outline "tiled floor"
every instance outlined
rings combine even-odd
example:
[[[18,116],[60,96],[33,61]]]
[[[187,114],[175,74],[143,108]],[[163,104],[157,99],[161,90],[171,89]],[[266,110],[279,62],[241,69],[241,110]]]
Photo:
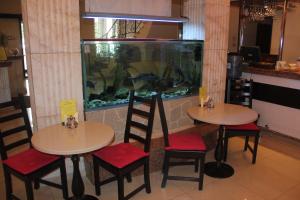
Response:
[[[213,200],[221,199],[228,200],[300,200],[300,160],[262,146],[259,147],[257,164],[251,165],[251,157],[249,153],[244,153],[241,151],[243,146],[243,140],[239,138],[234,138],[230,140],[230,148],[228,156],[228,163],[234,167],[235,173],[233,177],[226,179],[215,179],[205,176],[204,183],[204,187],[203,191],[198,191],[196,182],[188,182],[168,181],[166,189],[161,189],[160,185],[162,177],[160,172],[152,173],[151,180],[152,194],[147,194],[143,191],[136,195],[133,200],[145,199],[146,200],[190,200],[194,199]],[[62,199],[62,195],[60,191],[47,187],[42,187],[35,192],[35,199],[40,200],[55,200]],[[116,183],[111,183],[102,187],[102,194],[99,199],[108,200],[112,200],[117,199],[117,187]],[[195,175],[192,167],[176,167],[171,169],[171,173],[190,175]],[[25,199],[25,191],[22,183],[14,178],[14,191],[21,199]],[[125,182],[127,192],[134,188],[138,184],[142,183],[142,177],[134,177],[133,182],[129,183]],[[0,179],[0,199],[5,199],[4,185],[2,168],[1,166]],[[94,190],[92,185],[89,181],[85,179],[86,189],[86,193],[94,194]],[[213,156],[213,152],[209,152],[207,156],[207,161],[212,160]],[[280,148],[289,148],[289,144],[285,143]],[[69,188],[71,183],[69,180]],[[71,180],[71,175],[68,176]],[[298,151],[300,148],[298,144]]]

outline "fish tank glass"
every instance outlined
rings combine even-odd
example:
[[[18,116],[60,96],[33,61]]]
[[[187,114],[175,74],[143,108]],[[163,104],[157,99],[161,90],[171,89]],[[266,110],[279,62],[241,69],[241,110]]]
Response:
[[[133,89],[141,96],[145,97],[153,95],[159,90],[162,94],[163,98],[173,98],[197,94],[198,89],[201,85],[202,69],[203,41],[199,40],[142,40],[136,39],[132,40],[129,39],[125,40],[83,40],[81,43],[82,51],[83,73],[83,84],[85,109],[88,110],[113,106],[128,103],[129,91]]]

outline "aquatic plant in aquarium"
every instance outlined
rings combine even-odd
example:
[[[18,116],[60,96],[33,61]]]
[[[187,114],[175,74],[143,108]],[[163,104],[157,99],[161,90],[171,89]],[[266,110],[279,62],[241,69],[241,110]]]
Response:
[[[196,94],[201,85],[202,65],[203,41],[193,40],[83,40],[82,45],[83,78],[84,92],[84,101],[86,110],[127,103],[130,89],[135,89],[140,96],[150,96],[157,91],[161,91],[164,98],[171,98]]]

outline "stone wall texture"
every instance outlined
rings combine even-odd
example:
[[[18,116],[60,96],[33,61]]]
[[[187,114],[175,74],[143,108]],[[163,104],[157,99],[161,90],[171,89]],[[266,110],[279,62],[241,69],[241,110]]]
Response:
[[[170,132],[177,131],[189,127],[193,126],[193,120],[188,117],[186,111],[189,107],[194,106],[198,104],[198,96],[193,96],[189,97],[181,98],[169,100],[164,100],[164,106],[166,114],[167,121]],[[111,125],[115,132],[115,143],[119,143],[119,142],[123,141],[123,137],[125,128],[127,113],[128,105],[124,106],[118,107],[111,109],[106,109],[91,111],[85,113],[86,120],[99,122]],[[159,114],[157,106],[156,108],[152,138],[162,137],[162,133],[160,119]]]

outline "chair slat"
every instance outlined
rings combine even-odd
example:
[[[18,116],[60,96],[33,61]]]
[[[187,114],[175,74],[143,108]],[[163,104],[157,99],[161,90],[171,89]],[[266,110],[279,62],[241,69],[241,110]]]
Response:
[[[13,101],[9,101],[11,102],[5,102],[0,104],[0,108],[4,108],[14,106],[17,104]]]
[[[2,131],[2,137],[5,137],[11,135],[15,133],[17,133],[21,131],[27,130],[26,125],[22,125],[24,126],[21,126],[11,129],[4,131]]]
[[[6,116],[0,118],[0,123],[1,123],[13,120],[20,118],[23,118],[23,114],[21,113],[17,113],[15,114],[14,114]]]
[[[136,127],[145,131],[146,131],[148,127],[145,125],[141,123],[134,121],[132,121],[130,122],[131,126],[132,126]]]
[[[29,143],[30,142],[28,138],[26,138],[18,141],[5,146],[5,150],[8,151],[18,146]]]
[[[133,114],[134,114],[144,117],[148,118],[150,115],[151,114],[145,111],[134,108],[132,110]]]

